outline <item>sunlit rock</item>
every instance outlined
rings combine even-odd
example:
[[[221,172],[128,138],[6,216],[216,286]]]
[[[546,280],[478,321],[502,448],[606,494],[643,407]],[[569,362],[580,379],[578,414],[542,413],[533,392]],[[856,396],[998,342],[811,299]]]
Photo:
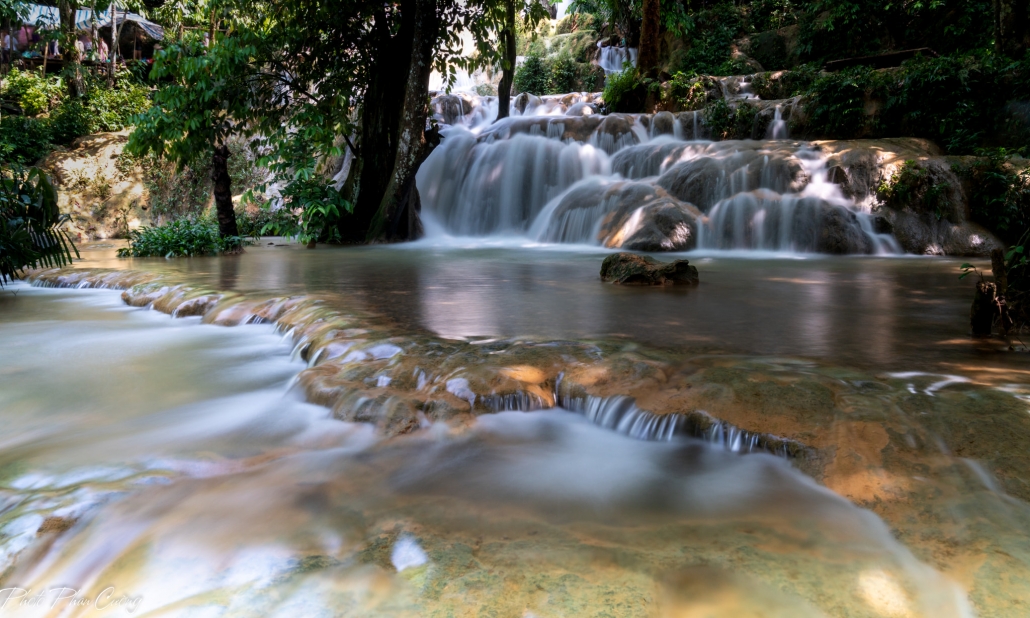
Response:
[[[606,247],[645,251],[684,251],[696,247],[697,226],[701,213],[691,205],[672,198],[662,189],[645,182],[620,182],[609,184],[586,182],[574,187],[541,216],[547,227],[537,232],[541,240],[556,242],[598,243]]]

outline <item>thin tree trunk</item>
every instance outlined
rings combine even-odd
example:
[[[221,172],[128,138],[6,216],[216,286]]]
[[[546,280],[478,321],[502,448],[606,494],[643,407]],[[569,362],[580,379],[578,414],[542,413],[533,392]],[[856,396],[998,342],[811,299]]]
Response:
[[[505,0],[505,25],[499,36],[499,43],[502,48],[502,76],[498,88],[498,111],[497,120],[508,117],[510,109],[510,96],[513,83],[516,60],[516,48],[515,27],[516,13],[514,0]]]
[[[112,87],[114,82],[115,68],[115,64],[117,57],[117,5],[113,1],[110,6],[111,26],[111,45],[108,54],[108,60],[109,64],[108,71],[108,86]]]
[[[1019,60],[1026,52],[1030,43],[1030,9],[1026,0],[994,0],[995,20],[995,46],[997,52]]]
[[[417,0],[415,7],[414,33],[399,130],[399,136],[392,175],[384,193],[378,210],[366,237],[367,241],[384,240],[410,240],[421,236],[420,203],[415,182],[416,172],[427,154],[425,132],[428,109],[427,103],[433,56],[439,30],[439,19],[437,13],[437,0]]]
[[[63,35],[61,39],[64,46],[63,58],[65,59],[65,68],[71,68],[70,94],[74,97],[82,96],[85,92],[85,87],[81,71],[81,58],[76,44],[78,36],[76,20],[78,9],[78,2],[66,0],[61,2],[59,10]]]
[[[231,183],[227,165],[230,152],[226,145],[215,146],[212,161],[211,175],[213,183],[213,193],[216,210],[220,236],[224,238],[239,236],[238,228],[232,202]]]
[[[660,28],[660,0],[643,0],[643,15],[637,64],[639,74],[645,75],[657,67],[659,60]]]

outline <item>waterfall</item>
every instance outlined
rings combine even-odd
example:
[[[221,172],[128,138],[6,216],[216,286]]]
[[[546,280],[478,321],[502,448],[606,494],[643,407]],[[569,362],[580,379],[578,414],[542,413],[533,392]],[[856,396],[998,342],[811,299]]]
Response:
[[[507,232],[526,231],[534,219],[549,201],[583,178],[610,174],[610,163],[606,154],[593,146],[576,142],[568,143],[541,135],[517,134],[508,139],[479,142],[473,133],[459,128],[449,130],[443,145],[420,168],[417,179],[424,212],[452,234],[481,236]]]
[[[637,60],[637,54],[638,50],[635,48],[626,48],[614,46],[604,46],[599,42],[597,46],[600,50],[599,54],[598,65],[604,70],[606,75],[623,72],[625,63],[629,62],[630,66],[635,67]]]
[[[512,101],[512,116],[496,123],[496,97],[449,95],[434,98],[433,111],[442,126],[443,140],[419,169],[417,181],[429,237],[493,236],[539,242],[585,244],[644,251],[728,250],[852,254],[889,254],[902,252],[894,237],[876,232],[868,200],[844,194],[828,175],[829,155],[813,144],[788,139],[784,114],[791,114],[790,102],[762,105],[770,121],[765,140],[711,141],[700,111],[597,115],[598,94],[573,93],[539,97],[522,93]],[[753,97],[748,79],[724,80],[723,89],[738,101]],[[602,55],[616,53],[619,48],[602,48]]]
[[[787,125],[782,116],[782,105],[780,104],[775,105],[774,117],[768,128],[766,138],[774,140],[783,139],[788,138]]]

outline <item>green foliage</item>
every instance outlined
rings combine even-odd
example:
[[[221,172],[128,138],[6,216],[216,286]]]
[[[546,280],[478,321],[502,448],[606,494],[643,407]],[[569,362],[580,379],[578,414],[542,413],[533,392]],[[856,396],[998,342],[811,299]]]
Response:
[[[121,130],[130,125],[133,118],[150,107],[149,89],[130,80],[122,79],[112,88],[107,88],[100,80],[89,79],[85,96],[75,99],[66,99],[51,115],[51,128],[53,142],[60,144],[67,144],[78,137],[100,132]]]
[[[197,39],[179,42],[156,54],[151,77],[156,80],[173,80],[154,94],[154,105],[136,119],[136,125],[126,150],[135,155],[153,154],[183,164],[192,163],[216,145],[226,142],[230,136],[245,132],[243,122],[248,116],[252,94],[246,80],[253,73],[249,64],[255,49],[234,37],[224,37],[215,45],[207,49]]]
[[[586,63],[591,61],[596,50],[596,43],[597,35],[592,31],[578,31],[570,34],[558,35],[550,39],[549,51],[552,57],[559,57],[563,54],[568,54],[575,62]]]
[[[1009,243],[1018,243],[1030,228],[1030,169],[1017,170],[1010,161],[1015,152],[1001,148],[978,150],[979,157],[970,164],[960,167],[959,171],[976,190],[970,192],[970,208],[973,218],[992,230]]]
[[[305,244],[313,241],[326,242],[336,242],[340,241],[338,226],[340,219],[344,213],[352,213],[353,207],[332,184],[310,173],[299,172],[298,177],[283,190],[282,195],[285,206],[282,210],[300,212],[299,220],[283,217],[264,226],[261,231],[262,235],[268,234],[295,237]]]
[[[886,206],[894,210],[909,209],[930,212],[939,220],[947,218],[952,209],[949,192],[952,188],[947,181],[935,176],[931,171],[914,160],[907,160],[891,177],[882,181],[877,190],[877,196]]]
[[[49,111],[57,107],[64,98],[64,82],[59,76],[50,76],[44,77],[39,73],[32,71],[22,71],[15,68],[4,78],[0,87],[0,98],[10,101],[18,105],[26,115],[35,116]]]
[[[684,17],[682,22],[669,29],[678,30],[689,44],[687,48],[674,55],[672,62],[673,70],[689,73],[716,75],[731,75],[749,71],[738,62],[733,61],[731,57],[734,40],[746,33],[745,21],[742,13],[732,3],[719,3],[710,9],[695,12]]]
[[[570,55],[566,53],[558,56],[551,66],[551,70],[548,79],[548,93],[558,94],[572,92],[574,88],[577,76],[577,69],[576,64]]]
[[[78,252],[67,233],[60,228],[68,216],[60,214],[57,204],[57,191],[44,173],[36,167],[26,170],[5,167],[0,169],[0,286],[19,274],[26,268],[66,266],[72,262],[72,252],[78,258]]]
[[[786,99],[801,95],[810,91],[813,85],[820,75],[820,66],[813,64],[802,64],[791,70],[772,73],[762,73],[754,75],[752,82],[752,90],[759,98],[768,100],[777,99]]]
[[[644,87],[634,68],[626,67],[622,72],[606,75],[605,86],[602,95],[602,99],[606,107],[613,112],[638,112],[642,101],[641,92]]]
[[[36,118],[20,116],[5,116],[0,119],[0,162],[7,162],[19,165],[31,165],[46,156],[54,147],[53,139],[52,124],[49,118]]]
[[[877,119],[866,114],[866,103],[885,83],[884,74],[871,71],[863,67],[854,67],[839,72],[823,74],[813,84],[808,94],[811,101],[809,108],[810,120],[809,128],[817,133],[842,138],[857,137],[862,136],[875,128]]]
[[[1021,65],[1005,62],[988,55],[970,55],[961,57],[915,58],[897,69],[875,70],[864,67],[854,67],[838,72],[821,74],[805,92],[808,121],[804,131],[810,135],[836,138],[917,136],[938,141],[950,154],[969,154],[998,135],[1002,122],[1005,102],[1022,80]]]
[[[103,131],[121,130],[130,124],[133,117],[149,107],[149,89],[130,80],[120,80],[114,88],[108,88],[102,80],[88,78],[84,81],[87,87],[84,95],[78,98],[65,97],[59,98],[55,108],[50,110],[49,116],[30,117],[5,115],[0,118],[0,161],[8,161],[23,165],[34,163],[44,157],[57,146],[70,144],[77,137]],[[19,79],[18,84],[33,82],[38,85],[45,83],[37,76],[29,80]],[[32,72],[22,75],[37,75]]]
[[[555,30],[556,34],[562,34],[595,30],[597,26],[597,18],[593,15],[589,13],[569,13],[562,18],[555,26]]]
[[[690,111],[702,109],[715,99],[721,97],[721,87],[715,79],[710,76],[697,76],[691,73],[676,72],[667,83],[667,87],[663,94],[663,105],[666,109]]]
[[[158,158],[152,154],[136,157],[123,152],[122,158],[139,169],[146,192],[148,205],[153,215],[175,219],[183,217],[198,216],[206,209],[209,203],[211,192],[210,170],[207,160],[199,160],[193,165],[178,166],[172,162]]]
[[[524,92],[539,95],[548,93],[550,88],[550,69],[540,55],[532,54],[526,57],[521,65],[517,67],[514,77],[514,87],[517,92]]]
[[[734,107],[721,98],[707,105],[702,111],[702,122],[708,129],[713,139],[719,140],[734,139],[751,139],[754,133],[758,108],[745,101],[740,101]]]
[[[287,236],[297,236],[301,227],[300,217],[289,208],[280,208],[273,211],[267,204],[258,209],[236,208],[236,215],[237,223],[241,236],[256,238],[271,233],[279,233],[285,231]]]
[[[198,155],[193,164],[179,165],[166,159],[159,158],[151,153],[146,155],[136,155],[124,151],[119,158],[118,167],[124,174],[134,170],[139,172],[147,195],[147,206],[154,215],[171,219],[200,216],[210,205],[212,187],[210,161],[212,152],[208,149]],[[230,155],[227,168],[235,194],[245,193],[265,182],[267,171],[257,165],[248,155],[248,149],[244,143],[234,140],[229,143]],[[249,235],[241,231],[241,236]]]
[[[188,257],[213,255],[237,250],[242,241],[239,237],[220,238],[217,223],[210,219],[195,217],[185,217],[160,226],[140,228],[129,232],[129,246],[118,250],[118,257]]]
[[[940,53],[947,54],[989,48],[992,44],[994,11],[991,0],[941,0],[906,2],[883,2],[879,0],[812,0],[802,5],[804,13],[801,17],[800,48],[802,59],[821,62],[827,60],[876,54],[886,50],[930,47]]]

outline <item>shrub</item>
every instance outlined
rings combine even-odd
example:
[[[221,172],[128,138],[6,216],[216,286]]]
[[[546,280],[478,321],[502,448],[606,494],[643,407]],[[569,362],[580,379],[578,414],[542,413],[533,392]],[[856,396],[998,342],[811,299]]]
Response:
[[[875,129],[876,118],[866,115],[866,102],[875,95],[882,82],[880,75],[864,67],[854,67],[839,72],[825,74],[816,79],[809,91],[810,105],[805,107],[809,112],[809,129],[817,134],[843,138],[861,136]]]
[[[148,154],[139,158],[123,152],[118,166],[128,171],[134,168],[139,170],[147,196],[147,203],[152,213],[159,217],[168,217],[173,219],[198,216],[208,207],[211,191],[211,185],[209,169],[205,159],[199,159],[196,164],[179,168],[173,163]]]
[[[280,208],[273,211],[266,205],[254,210],[242,208],[236,209],[236,218],[240,236],[257,238],[267,234],[274,233],[289,236],[297,236],[301,228],[300,217],[289,208]]]
[[[295,179],[282,192],[286,212],[300,211],[299,220],[286,217],[273,221],[262,228],[261,233],[295,237],[304,243],[319,242],[340,242],[338,225],[343,214],[353,212],[353,205],[330,183],[315,175]]]
[[[57,145],[67,145],[80,136],[105,131],[115,131],[130,125],[135,115],[145,110],[149,105],[148,90],[144,87],[127,80],[110,90],[102,81],[90,78],[87,82],[88,88],[84,96],[77,98],[56,98],[58,102],[47,117],[3,116],[0,120],[0,160],[24,164],[32,164],[45,156]],[[30,78],[22,77],[34,73],[23,73],[13,81],[15,91],[26,87],[38,89],[49,88],[57,78],[45,82],[37,76]],[[9,93],[12,86],[7,86]]]
[[[3,82],[3,86],[0,90],[0,96],[18,104],[26,115],[33,116],[50,111],[60,103],[64,96],[64,86],[61,78],[54,76],[45,77],[33,71],[23,71],[13,68]]]
[[[1008,160],[1014,153],[1003,148],[978,150],[978,159],[971,164],[960,167],[958,171],[975,189],[970,196],[970,208],[973,218],[995,232],[1006,242],[1017,243],[1030,229],[1030,169],[1024,169],[1017,173]]]
[[[54,148],[50,119],[19,116],[4,116],[0,122],[0,162],[12,163],[20,165],[31,165],[46,156]]]
[[[685,40],[689,41],[689,47],[681,52],[674,58],[673,69],[681,72],[715,75],[737,74],[740,69],[739,62],[734,64],[731,59],[734,41],[738,37],[746,32],[743,13],[730,3],[721,3],[710,9],[695,12],[680,24]],[[744,67],[743,72],[751,72]]]
[[[679,109],[687,111],[700,110],[716,99],[721,98],[721,85],[709,75],[699,76],[677,72],[667,83],[667,87],[664,93],[663,106],[669,109]]]
[[[720,98],[705,107],[702,111],[702,122],[709,130],[713,139],[727,139],[732,133],[734,121],[734,111],[725,100]]]
[[[553,94],[560,94],[572,92],[576,83],[577,71],[576,63],[569,54],[563,53],[553,62],[548,80],[548,93]]]
[[[514,78],[514,86],[516,91],[520,93],[528,93],[538,95],[546,94],[549,89],[550,71],[542,57],[536,54],[530,54],[524,60],[522,64],[517,67]]]
[[[556,23],[555,30],[556,34],[564,34],[596,29],[596,19],[593,14],[585,13],[569,13]]]
[[[643,84],[638,77],[635,69],[627,68],[621,72],[607,75],[605,81],[605,86],[602,96],[605,106],[612,112],[636,112],[641,111],[644,96],[646,92]]]
[[[562,54],[569,54],[575,62],[590,62],[596,50],[596,41],[597,37],[595,33],[591,31],[581,31],[579,32],[556,36],[552,38],[551,51],[552,55],[559,56]]]
[[[763,73],[755,75],[752,80],[752,90],[762,99],[786,99],[801,95],[809,91],[820,74],[820,66],[813,64],[803,64],[792,70],[773,73]]]
[[[239,237],[219,238],[217,223],[211,219],[186,217],[155,227],[144,227],[129,232],[129,246],[118,250],[118,257],[187,257],[211,255],[238,250],[242,241]]]
[[[954,204],[950,201],[951,184],[914,160],[907,160],[898,171],[892,174],[890,178],[882,182],[877,189],[877,196],[885,206],[894,210],[908,209],[933,213],[937,220],[950,219]]]
[[[44,173],[36,168],[25,170],[0,167],[0,286],[26,268],[65,266],[71,263],[73,251],[77,257],[78,253],[67,233],[59,228],[68,217],[60,214],[57,204],[57,191]]]
[[[139,171],[147,194],[147,204],[154,215],[172,218],[188,216],[199,216],[210,204],[211,191],[210,168],[210,152],[199,153],[194,163],[179,168],[173,163],[149,154],[140,158],[123,151],[118,165],[124,174],[134,169]],[[228,168],[234,193],[241,194],[265,182],[267,170],[257,166],[249,156],[245,143],[230,142],[229,146],[231,155],[228,161]]]

